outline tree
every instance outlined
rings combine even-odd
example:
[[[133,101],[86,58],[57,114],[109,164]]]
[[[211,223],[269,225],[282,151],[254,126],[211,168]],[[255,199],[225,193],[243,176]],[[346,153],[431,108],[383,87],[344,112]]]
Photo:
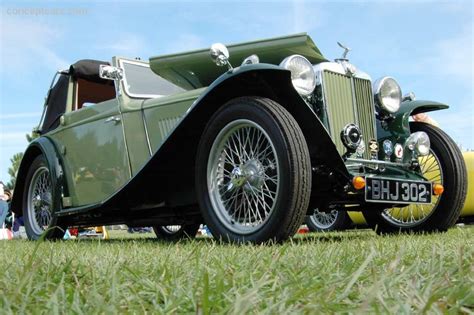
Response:
[[[13,190],[16,182],[16,178],[18,170],[20,166],[21,161],[23,157],[23,153],[20,152],[13,155],[13,156],[10,160],[12,164],[11,165],[8,169],[8,173],[10,176],[10,180],[6,185],[7,189]]]
[[[21,152],[19,153],[14,154],[12,158],[10,158],[11,165],[8,169],[8,173],[10,177],[10,179],[6,186],[8,189],[13,190],[15,186],[16,181],[16,177],[23,157],[23,153]],[[25,134],[26,138],[29,143],[39,137],[39,134],[33,131],[31,134]]]

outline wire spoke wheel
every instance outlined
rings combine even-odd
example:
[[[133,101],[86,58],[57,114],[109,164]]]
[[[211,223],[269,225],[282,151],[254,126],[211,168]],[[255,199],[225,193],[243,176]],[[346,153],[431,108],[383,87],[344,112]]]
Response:
[[[173,234],[179,232],[181,230],[182,226],[180,225],[167,225],[162,227],[164,231],[168,232],[169,234]]]
[[[195,237],[200,225],[199,223],[192,223],[194,224],[172,225],[163,225],[153,226],[153,229],[158,239],[166,241],[177,241],[183,239],[190,239]]]
[[[32,230],[37,234],[43,233],[50,225],[52,218],[52,188],[49,171],[47,167],[43,166],[35,170],[28,188],[27,210]]]
[[[411,204],[405,207],[395,207],[386,209],[382,212],[382,216],[388,221],[399,226],[408,228],[421,223],[429,218],[438,204],[441,196],[432,195],[431,204]],[[440,184],[444,186],[444,177],[440,161],[431,148],[428,156],[420,157],[418,159],[422,175],[429,181],[435,184]]]
[[[274,209],[276,202],[279,186],[279,170],[278,159],[274,145],[265,130],[253,121],[242,119],[231,122],[224,127],[215,139],[211,149],[208,162],[207,177],[208,189],[211,202],[221,222],[229,229],[240,234],[247,234],[255,232],[267,221]]]
[[[335,222],[337,218],[338,214],[338,210],[333,210],[330,212],[322,212],[317,209],[315,209],[314,214],[310,216],[310,219],[314,225],[315,225],[321,230],[330,228]]]
[[[197,154],[195,185],[201,213],[205,223],[215,238],[227,242],[245,243],[250,242],[258,244],[270,240],[278,242],[285,240],[295,234],[305,217],[308,208],[311,189],[311,165],[308,147],[301,129],[295,119],[284,107],[270,99],[258,97],[239,97],[228,102],[216,112],[207,124],[201,138]]]

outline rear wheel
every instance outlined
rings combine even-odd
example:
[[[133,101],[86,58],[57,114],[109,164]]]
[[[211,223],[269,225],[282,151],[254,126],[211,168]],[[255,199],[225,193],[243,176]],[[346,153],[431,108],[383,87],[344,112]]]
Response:
[[[396,207],[377,212],[365,210],[364,215],[368,224],[379,233],[388,233],[408,231],[418,232],[445,231],[456,223],[464,204],[467,191],[467,174],[465,164],[461,153],[454,141],[440,129],[428,124],[413,121],[410,125],[412,132],[419,131],[426,132],[430,138],[431,146],[429,156],[419,157],[420,170],[424,177],[431,182],[442,184],[445,191],[439,196],[432,196],[432,203],[428,205],[415,204],[400,208]]]
[[[306,216],[305,222],[311,232],[336,231],[345,230],[351,225],[351,221],[346,211],[341,211],[333,210],[330,212],[322,212],[315,208],[313,215]]]
[[[196,188],[202,214],[213,236],[224,241],[260,243],[269,240],[282,241],[295,234],[302,222],[308,206],[311,186],[311,170],[308,148],[302,132],[294,118],[280,105],[271,100],[257,97],[247,97],[232,100],[222,107],[210,120],[202,136],[198,152],[196,168]]]
[[[199,228],[200,224],[189,224],[187,225],[176,225],[158,226],[154,226],[153,229],[158,239],[163,240],[170,241],[174,241],[187,238],[195,238]]]
[[[29,239],[33,240],[37,240],[46,232],[45,237],[52,239],[64,237],[65,229],[56,225],[57,221],[53,207],[53,188],[49,170],[44,157],[40,154],[32,163],[26,177],[23,199],[24,210],[23,211],[25,230]]]

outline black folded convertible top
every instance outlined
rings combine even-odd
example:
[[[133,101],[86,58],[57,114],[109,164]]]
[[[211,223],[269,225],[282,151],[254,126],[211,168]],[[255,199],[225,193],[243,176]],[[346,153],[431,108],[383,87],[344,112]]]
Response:
[[[84,59],[85,60],[80,60],[71,65],[68,72],[61,72],[59,78],[50,91],[48,97],[46,111],[41,125],[39,131],[42,134],[46,133],[56,128],[59,124],[59,118],[65,113],[67,104],[67,97],[69,78],[70,75],[75,79],[83,79],[85,80],[103,84],[113,84],[113,81],[101,79],[99,75],[99,71],[100,65],[110,65],[110,63],[104,61]]]
[[[107,80],[101,79],[99,75],[99,71],[100,65],[110,65],[110,62],[96,60],[84,59],[85,60],[80,60],[70,66],[69,70],[69,74],[76,79],[79,78],[99,83],[105,83],[109,81]]]

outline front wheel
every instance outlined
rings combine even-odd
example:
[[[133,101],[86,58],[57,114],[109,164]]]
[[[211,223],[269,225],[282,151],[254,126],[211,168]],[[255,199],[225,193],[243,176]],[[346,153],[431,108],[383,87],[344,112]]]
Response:
[[[309,202],[311,186],[311,168],[308,148],[301,130],[294,118],[279,104],[269,99],[257,97],[246,97],[232,100],[223,106],[210,120],[202,136],[199,146],[196,164],[196,190],[202,214],[213,236],[224,241],[260,243],[269,240],[282,241],[294,235],[303,221]]]
[[[65,228],[56,226],[57,219],[54,214],[53,203],[53,192],[52,181],[49,170],[44,157],[40,154],[32,163],[26,177],[23,199],[23,204],[24,208],[23,212],[25,229],[27,236],[30,240],[37,240],[46,232],[45,237],[52,239],[62,238],[65,232]]]
[[[428,124],[413,121],[410,125],[412,131],[422,131],[427,133],[430,139],[431,146],[429,155],[419,158],[420,170],[426,180],[444,185],[444,192],[439,196],[432,195],[432,203],[427,205],[421,204],[414,204],[401,208],[396,207],[379,211],[363,211],[364,216],[368,224],[379,233],[445,231],[456,223],[464,204],[467,191],[467,176],[466,167],[461,153],[454,141],[440,129]]]
[[[168,241],[175,241],[188,238],[188,239],[195,238],[196,235],[199,229],[200,224],[189,224],[185,225],[176,225],[158,226],[154,226],[153,229],[158,239]]]

